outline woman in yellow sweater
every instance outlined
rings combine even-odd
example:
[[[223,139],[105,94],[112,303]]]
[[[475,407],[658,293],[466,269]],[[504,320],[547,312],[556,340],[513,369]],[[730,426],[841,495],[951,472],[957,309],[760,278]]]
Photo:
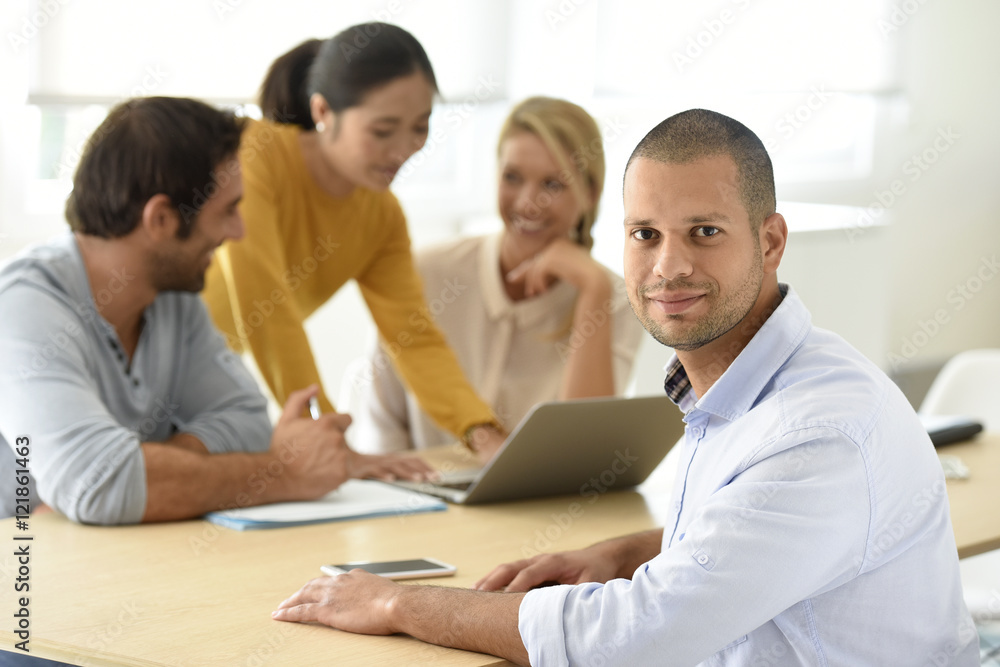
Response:
[[[273,62],[261,88],[261,106],[266,120],[248,123],[239,152],[245,192],[240,206],[247,230],[244,240],[221,247],[207,277],[204,297],[215,322],[236,351],[249,350],[279,404],[294,390],[321,382],[303,322],[349,280],[356,279],[382,337],[398,345],[395,365],[426,411],[442,427],[484,452],[492,452],[504,440],[491,409],[472,390],[447,343],[428,315],[421,284],[413,264],[405,218],[396,198],[388,189],[398,169],[426,140],[436,81],[426,53],[414,37],[395,25],[372,23],[351,27],[328,40],[308,40]],[[320,407],[334,410],[325,392],[319,392]]]

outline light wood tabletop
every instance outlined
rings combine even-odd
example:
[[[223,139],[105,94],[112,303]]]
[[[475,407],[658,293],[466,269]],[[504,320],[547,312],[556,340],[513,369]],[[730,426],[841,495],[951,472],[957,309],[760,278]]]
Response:
[[[637,490],[586,497],[561,497],[474,507],[450,506],[446,511],[267,530],[233,531],[201,521],[122,527],[79,526],[54,513],[32,515],[28,533],[17,532],[13,519],[0,521],[0,533],[11,544],[30,544],[30,654],[85,665],[263,666],[268,665],[508,665],[495,657],[432,646],[405,636],[377,637],[354,635],[319,626],[275,622],[269,616],[278,603],[319,573],[321,564],[357,560],[383,560],[429,556],[457,565],[457,576],[415,583],[468,587],[498,564],[543,552],[576,548],[613,536],[662,525],[675,463],[671,457]],[[1000,435],[988,434],[969,442],[942,448],[940,453],[958,455],[971,469],[970,480],[950,480],[947,485],[959,554],[963,557],[1000,547]],[[4,548],[0,557],[0,586],[5,591],[3,613],[9,620],[18,565],[13,548]],[[7,623],[0,630],[0,647],[9,650],[17,640]],[[455,450],[435,460],[455,462],[448,467],[468,465]],[[12,538],[28,534],[34,539],[15,543]]]
[[[498,564],[544,551],[578,548],[607,537],[653,527],[658,516],[646,503],[658,494],[627,491],[587,497],[561,497],[474,507],[450,506],[446,511],[264,530],[234,531],[201,521],[118,527],[79,526],[53,512],[31,516],[27,533],[17,532],[13,519],[0,521],[0,532],[7,543],[0,557],[0,585],[4,592],[3,613],[9,620],[18,565],[10,544],[30,544],[30,655],[89,665],[263,666],[268,665],[435,665],[474,666],[511,664],[495,657],[429,645],[405,636],[374,637],[351,634],[320,626],[272,621],[270,611],[309,580],[322,575],[320,565],[348,561],[432,557],[458,566],[455,577],[422,580],[413,583],[469,587]],[[9,651],[17,640],[9,621],[0,628],[0,645]],[[13,536],[33,535],[31,542],[13,542]]]
[[[948,456],[955,455],[969,468],[969,480],[951,479],[947,481],[947,493],[954,532],[960,558],[965,558],[1000,548],[1000,433],[982,433],[971,440],[938,448],[939,455]]]

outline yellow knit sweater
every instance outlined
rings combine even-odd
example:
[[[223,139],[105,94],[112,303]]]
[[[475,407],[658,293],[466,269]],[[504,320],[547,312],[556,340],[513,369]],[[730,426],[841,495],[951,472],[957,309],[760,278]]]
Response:
[[[261,121],[249,123],[239,151],[245,193],[240,205],[246,228],[245,238],[220,247],[209,271],[203,296],[216,324],[236,351],[250,350],[276,400],[283,405],[290,392],[321,381],[304,327],[304,321],[350,279],[356,279],[381,335],[399,355],[393,360],[401,376],[429,415],[444,429],[461,436],[471,425],[495,421],[489,406],[476,395],[427,309],[419,276],[414,268],[404,215],[393,193],[356,188],[347,198],[334,198],[322,191],[308,172],[299,145],[297,127]],[[324,392],[319,399],[325,411],[334,408]]]

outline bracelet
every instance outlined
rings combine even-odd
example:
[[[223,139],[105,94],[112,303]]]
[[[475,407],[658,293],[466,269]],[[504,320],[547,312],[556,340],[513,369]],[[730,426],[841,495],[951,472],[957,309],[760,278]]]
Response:
[[[477,453],[477,449],[472,445],[473,435],[476,430],[481,427],[491,427],[495,428],[495,424],[488,422],[484,422],[482,423],[474,424],[467,428],[461,438],[462,442],[467,449],[473,453]]]

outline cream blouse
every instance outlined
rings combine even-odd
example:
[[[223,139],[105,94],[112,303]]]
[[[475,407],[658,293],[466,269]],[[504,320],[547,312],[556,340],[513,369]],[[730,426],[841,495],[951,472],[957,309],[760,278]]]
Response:
[[[556,400],[568,354],[590,327],[584,322],[576,332],[570,330],[577,289],[562,281],[540,296],[515,302],[507,296],[500,274],[500,234],[460,239],[424,250],[415,256],[422,279],[429,311],[411,314],[410,323],[415,329],[432,317],[444,334],[476,392],[490,404],[506,430],[512,429],[537,402]],[[346,435],[353,448],[361,452],[378,453],[425,448],[454,442],[454,436],[437,427],[402,384],[390,360],[406,347],[407,340],[380,341],[368,358],[356,365],[344,380],[353,422]],[[605,308],[590,315],[590,320],[612,317],[612,351],[616,393],[621,393],[627,384],[643,330],[628,304],[623,278],[608,270],[613,289]]]

